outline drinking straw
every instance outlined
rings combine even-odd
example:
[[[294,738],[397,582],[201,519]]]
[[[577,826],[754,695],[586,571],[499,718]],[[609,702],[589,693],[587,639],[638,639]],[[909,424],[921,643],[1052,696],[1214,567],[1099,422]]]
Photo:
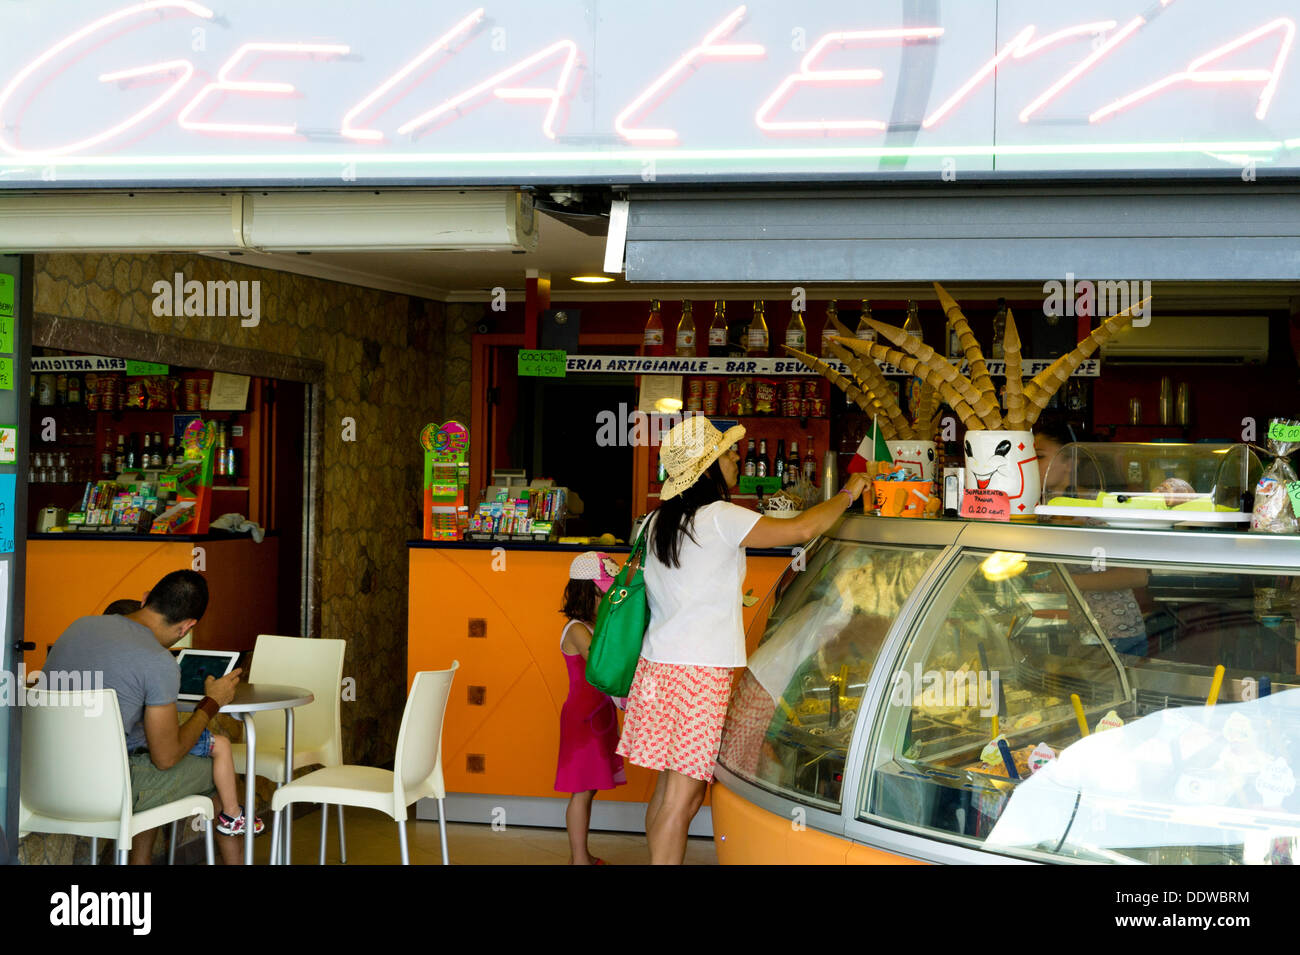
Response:
[[[1018,780],[1021,778],[1016,770],[1013,758],[1006,739],[999,739],[997,746],[1009,774],[1009,778],[1013,780]]]
[[[1225,668],[1221,665],[1217,665],[1215,669],[1211,687],[1207,700],[1207,706],[1213,706],[1216,704],[1222,685],[1225,673]]]
[[[1076,719],[1083,737],[1089,736],[1090,732],[1080,698],[1077,693],[1070,696]]]

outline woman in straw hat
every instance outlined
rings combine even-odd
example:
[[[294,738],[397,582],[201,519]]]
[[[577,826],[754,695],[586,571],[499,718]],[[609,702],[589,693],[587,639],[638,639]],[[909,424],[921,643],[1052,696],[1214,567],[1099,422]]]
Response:
[[[672,429],[661,444],[660,459],[668,476],[648,528],[644,574],[651,618],[630,692],[622,737],[617,752],[634,764],[659,771],[656,787],[647,809],[646,828],[652,864],[680,864],[684,859],[688,827],[703,801],[718,753],[733,669],[746,666],[741,593],[745,572],[745,549],[799,545],[829,529],[867,487],[864,475],[854,473],[839,494],[791,519],[767,518],[730,502],[730,489],[736,482],[740,466],[736,445],[746,433],[741,425],[720,433],[704,416],[691,416]]]

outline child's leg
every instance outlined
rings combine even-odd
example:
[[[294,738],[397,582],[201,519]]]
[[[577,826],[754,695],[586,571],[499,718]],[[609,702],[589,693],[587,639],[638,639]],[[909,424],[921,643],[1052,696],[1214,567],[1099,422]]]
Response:
[[[231,744],[228,738],[214,734],[212,741],[213,778],[217,791],[220,810],[232,818],[238,815],[240,808]]]
[[[593,861],[589,854],[587,844],[591,807],[596,790],[589,790],[572,794],[566,812],[566,823],[571,849],[571,864],[590,865]]]

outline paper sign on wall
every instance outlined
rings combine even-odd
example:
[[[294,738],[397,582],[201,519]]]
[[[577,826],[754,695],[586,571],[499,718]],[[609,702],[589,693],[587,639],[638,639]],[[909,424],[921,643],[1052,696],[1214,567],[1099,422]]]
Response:
[[[0,390],[13,390],[14,386],[14,372],[13,359],[9,357],[0,357]]]
[[[13,553],[15,548],[15,538],[14,529],[15,525],[14,512],[16,493],[16,474],[0,474],[0,553]]]
[[[0,464],[16,464],[16,444],[17,428],[12,426],[0,426]]]
[[[249,376],[216,372],[213,376],[208,407],[212,410],[227,410],[242,411],[246,409],[250,381]]]
[[[12,354],[14,350],[14,318],[11,316],[0,316],[0,353]]]
[[[0,316],[12,318],[14,314],[14,278],[11,274],[0,273]]]
[[[518,354],[517,372],[520,377],[565,377],[567,353],[562,350],[521,350]]]
[[[960,515],[963,518],[999,521],[1010,521],[1009,505],[1009,499],[1005,492],[990,490],[967,490],[963,493]]]

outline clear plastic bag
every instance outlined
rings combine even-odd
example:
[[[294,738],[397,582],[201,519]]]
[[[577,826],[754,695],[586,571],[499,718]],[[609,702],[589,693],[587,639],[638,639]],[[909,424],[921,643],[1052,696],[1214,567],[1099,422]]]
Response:
[[[1290,502],[1286,484],[1297,480],[1297,473],[1287,457],[1300,447],[1300,441],[1290,441],[1272,437],[1276,426],[1286,429],[1300,428],[1300,422],[1287,419],[1274,419],[1270,424],[1269,448],[1275,456],[1273,463],[1262,474],[1256,487],[1251,525],[1251,530],[1268,533],[1293,534],[1300,533],[1300,522]]]

